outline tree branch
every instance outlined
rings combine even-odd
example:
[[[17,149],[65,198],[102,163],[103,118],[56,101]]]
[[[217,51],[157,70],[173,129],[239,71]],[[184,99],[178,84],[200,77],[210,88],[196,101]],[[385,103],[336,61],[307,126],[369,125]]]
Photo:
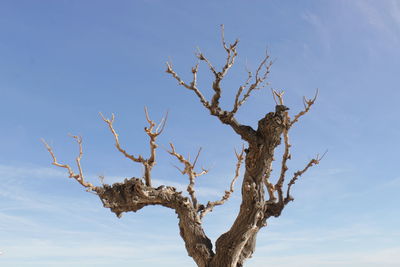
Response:
[[[172,77],[176,79],[178,81],[179,85],[181,85],[190,90],[194,91],[200,100],[201,103],[208,109],[210,109],[210,105],[201,92],[197,87],[197,80],[198,64],[197,64],[192,68],[193,78],[192,82],[189,84],[185,83],[178,75],[173,69],[172,64],[173,63],[168,62],[166,63],[167,67],[167,68],[166,72],[172,75]]]
[[[104,207],[108,208],[120,218],[122,213],[131,211],[136,212],[146,206],[153,205],[159,205],[173,209],[178,213],[180,233],[185,243],[188,253],[196,262],[200,266],[205,267],[207,262],[213,257],[212,244],[204,232],[195,210],[187,197],[183,196],[181,192],[177,192],[175,188],[171,186],[155,188],[144,185],[141,179],[132,178],[120,183],[115,183],[112,185],[105,185],[101,187],[96,187],[95,190],[103,203]]]
[[[243,86],[239,88],[239,93],[235,102],[235,106],[233,111],[226,111],[221,109],[219,102],[222,91],[220,84],[223,79],[234,64],[237,54],[237,46],[239,41],[237,40],[233,43],[228,45],[225,41],[223,24],[221,27],[221,34],[222,44],[227,54],[225,64],[222,66],[221,71],[217,71],[208,58],[200,51],[195,55],[199,60],[205,62],[214,76],[214,80],[212,86],[214,93],[210,102],[206,99],[202,93],[197,87],[197,83],[198,63],[192,69],[193,78],[191,83],[187,83],[181,79],[181,78],[174,70],[170,62],[166,62],[167,68],[166,72],[170,74],[173,78],[177,80],[179,84],[187,89],[195,92],[203,106],[209,110],[211,115],[218,117],[222,123],[230,125],[236,133],[240,135],[243,139],[249,142],[253,142],[256,140],[255,135],[255,131],[249,126],[239,124],[234,117],[235,113],[239,107],[241,105],[246,101],[252,90],[260,88],[260,83],[263,83],[266,78],[269,71],[270,64],[266,64],[269,58],[268,54],[266,57],[261,63],[256,72],[256,78],[253,84],[249,88],[244,96],[240,100],[239,98],[242,92],[250,82],[250,77],[248,80]],[[261,72],[264,66],[266,70],[262,75]],[[251,76],[250,71],[249,74]]]
[[[317,98],[319,91],[317,88],[315,95],[313,99],[308,99],[305,97],[303,97],[304,110],[300,111],[297,115],[296,114],[294,118],[289,124],[289,128],[293,126],[299,119],[301,117],[307,113],[310,109],[311,107],[315,102]]]
[[[235,171],[235,175],[231,182],[229,191],[225,191],[224,195],[220,200],[211,202],[209,201],[204,209],[200,211],[200,219],[202,219],[207,213],[212,212],[212,211],[215,206],[222,205],[229,199],[231,195],[234,191],[234,185],[240,174],[240,171],[241,165],[244,159],[244,147],[243,147],[239,155],[235,150],[235,154],[237,158],[236,168]]]
[[[195,186],[195,178],[205,174],[209,171],[204,169],[203,168],[201,172],[195,172],[194,169],[196,163],[201,150],[199,150],[199,152],[194,162],[195,163],[192,163],[188,160],[184,158],[184,156],[176,152],[174,145],[170,143],[171,150],[167,152],[172,155],[178,159],[183,165],[184,163],[184,168],[185,169],[181,170],[178,168],[183,175],[187,174],[189,178],[189,184],[187,188],[187,192],[188,192],[191,198],[194,209],[197,210],[199,206],[198,203],[194,186]]]
[[[118,150],[126,157],[130,159],[135,162],[143,164],[144,168],[144,172],[143,177],[145,181],[147,186],[151,186],[151,173],[152,169],[156,163],[155,159],[156,157],[156,150],[158,146],[156,143],[156,139],[163,131],[165,127],[168,116],[168,111],[166,115],[162,120],[157,127],[156,123],[150,119],[146,106],[144,109],[147,122],[149,123],[149,127],[145,127],[144,129],[146,133],[150,139],[149,143],[150,149],[150,156],[147,160],[140,155],[136,157],[127,153],[120,145],[118,135],[113,126],[113,124],[115,117],[113,113],[111,119],[106,119],[100,112],[100,115],[104,121],[108,124],[109,128],[113,135],[115,140],[115,145]]]
[[[234,105],[233,109],[232,109],[231,113],[235,114],[238,110],[241,105],[243,105],[250,95],[253,90],[257,90],[263,88],[269,84],[266,81],[270,72],[270,69],[273,63],[273,62],[268,59],[271,59],[267,51],[264,58],[261,62],[258,68],[257,68],[253,83],[249,86],[250,81],[253,76],[252,72],[248,70],[248,77],[244,84],[240,86],[236,94]],[[240,97],[243,91],[247,86],[248,88],[245,94],[244,94],[240,100]]]
[[[318,154],[315,158],[311,159],[305,167],[305,168],[294,173],[293,177],[291,179],[288,184],[287,192],[284,202],[285,205],[294,200],[294,198],[290,195],[290,191],[293,184],[294,185],[298,178],[299,177],[303,174],[311,167],[315,165],[318,165],[323,158],[326,154],[328,152],[326,152],[320,157]]]
[[[77,181],[89,191],[93,190],[95,188],[92,183],[85,182],[81,165],[81,159],[83,154],[82,145],[82,137],[78,136],[70,136],[75,139],[79,146],[79,153],[77,157],[76,156],[76,161],[79,173],[80,174],[76,174],[68,164],[64,164],[58,163],[55,155],[50,145],[48,145],[44,139],[41,140],[50,154],[53,160],[52,164],[59,167],[64,168],[66,168],[69,174],[69,178],[73,178]]]
[[[114,128],[113,125],[115,119],[115,115],[113,113],[111,119],[109,119],[105,118],[101,112],[99,113],[104,122],[105,122],[108,124],[109,128],[113,135],[115,140],[115,147],[126,157],[130,159],[135,162],[142,163],[144,162],[144,160],[142,156],[140,155],[137,157],[134,156],[129,154],[120,146],[119,137]]]

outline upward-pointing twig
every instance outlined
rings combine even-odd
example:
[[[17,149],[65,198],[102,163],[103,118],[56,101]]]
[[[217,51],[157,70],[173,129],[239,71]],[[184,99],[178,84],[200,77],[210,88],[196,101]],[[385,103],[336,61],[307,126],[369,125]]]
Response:
[[[77,181],[89,191],[93,190],[95,187],[94,185],[88,182],[85,182],[81,165],[81,159],[83,154],[82,143],[82,137],[80,136],[75,136],[71,135],[71,137],[75,139],[79,146],[79,153],[77,157],[76,156],[76,161],[78,169],[79,174],[76,174],[68,164],[62,164],[58,162],[54,153],[50,145],[43,139],[41,140],[50,154],[53,160],[52,164],[59,167],[67,169],[69,174],[69,178],[73,178]]]
[[[212,211],[215,206],[223,205],[230,197],[231,195],[234,191],[234,185],[240,174],[240,171],[241,165],[244,159],[244,147],[242,147],[242,149],[240,153],[235,152],[237,159],[236,167],[235,171],[235,175],[231,182],[229,190],[225,191],[225,193],[220,200],[214,201],[209,201],[204,209],[200,210],[200,219],[201,219],[208,213]]]
[[[113,113],[111,119],[106,119],[100,112],[100,115],[104,121],[108,124],[109,128],[113,135],[115,140],[115,145],[118,150],[126,157],[130,159],[135,162],[143,164],[144,168],[144,173],[143,177],[145,181],[147,186],[151,186],[151,171],[156,163],[156,150],[158,146],[155,141],[158,136],[162,133],[165,127],[168,115],[168,111],[164,118],[163,118],[157,127],[156,124],[153,120],[151,120],[146,107],[144,107],[146,119],[150,126],[143,128],[150,139],[149,143],[150,147],[150,157],[146,159],[140,155],[137,157],[127,153],[120,145],[118,135],[115,130],[113,126],[114,121],[115,117]]]

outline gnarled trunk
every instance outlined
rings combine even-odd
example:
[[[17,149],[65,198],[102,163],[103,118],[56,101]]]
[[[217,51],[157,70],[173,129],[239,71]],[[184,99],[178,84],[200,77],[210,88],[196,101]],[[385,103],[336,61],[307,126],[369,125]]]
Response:
[[[151,186],[151,172],[156,162],[156,138],[164,129],[166,118],[158,126],[149,117],[145,109],[146,119],[150,126],[144,128],[150,139],[150,156],[147,158],[131,155],[120,146],[118,135],[113,127],[114,117],[107,119],[101,115],[103,119],[108,125],[114,137],[116,148],[127,158],[134,162],[142,164],[145,170],[142,179],[136,178],[127,179],[123,182],[110,185],[97,186],[85,181],[80,162],[82,155],[82,138],[78,136],[73,136],[79,145],[79,154],[76,160],[79,173],[75,173],[69,165],[58,162],[50,146],[45,142],[46,147],[53,159],[53,165],[68,169],[69,177],[76,180],[89,191],[94,191],[102,201],[104,206],[120,217],[123,212],[135,212],[148,205],[159,205],[173,209],[178,214],[180,233],[189,256],[191,256],[199,267],[241,267],[248,258],[252,256],[255,249],[256,237],[260,229],[266,225],[266,220],[272,216],[278,217],[286,204],[294,199],[290,196],[290,188],[302,174],[310,167],[319,163],[320,157],[312,159],[303,170],[296,171],[289,182],[284,196],[283,189],[287,167],[286,163],[290,156],[290,146],[288,136],[289,129],[295,123],[307,112],[314,103],[317,95],[311,100],[304,98],[304,109],[291,120],[287,112],[288,108],[283,105],[283,93],[272,91],[276,103],[275,112],[270,112],[258,122],[258,127],[255,131],[251,126],[239,124],[234,115],[248,98],[252,91],[265,87],[272,62],[267,53],[254,74],[249,71],[247,80],[238,88],[235,98],[232,111],[223,110],[218,103],[222,94],[221,82],[234,63],[237,53],[238,40],[229,45],[225,42],[222,30],[222,43],[227,55],[226,61],[221,70],[217,71],[208,59],[201,53],[197,54],[198,59],[206,63],[215,77],[212,87],[214,91],[211,101],[207,100],[197,86],[198,63],[192,68],[193,80],[189,83],[184,82],[174,70],[171,64],[167,63],[167,72],[185,88],[194,92],[204,107],[224,124],[228,125],[248,144],[248,148],[236,154],[238,160],[234,177],[229,190],[218,201],[210,201],[205,205],[199,203],[196,197],[195,186],[195,179],[208,171],[195,172],[195,167],[198,155],[193,163],[175,150],[174,145],[170,144],[171,148],[168,152],[185,166],[181,172],[189,176],[189,183],[187,190],[189,197],[185,197],[181,192],[177,192],[174,187],[162,186],[155,188]],[[233,192],[235,182],[239,176],[239,172],[245,151],[245,171],[241,188],[242,200],[239,213],[230,229],[219,237],[216,242],[215,253],[211,242],[202,228],[202,218],[216,206],[224,204]],[[275,149],[281,142],[281,135],[284,139],[284,152],[282,158],[280,175],[276,184],[270,183],[271,167]],[[265,200],[266,192],[270,198]]]
[[[284,125],[277,119],[280,114],[269,113],[264,119],[260,120],[260,124],[256,134],[255,142],[249,143],[246,159],[246,168],[242,185],[242,201],[239,213],[229,231],[221,235],[216,242],[216,254],[213,258],[209,266],[214,267],[222,266],[231,267],[242,266],[244,261],[252,255],[254,251],[257,234],[262,227],[266,225],[266,211],[267,203],[265,199],[264,180],[266,175],[269,176],[275,148],[280,144],[280,135],[282,134]]]

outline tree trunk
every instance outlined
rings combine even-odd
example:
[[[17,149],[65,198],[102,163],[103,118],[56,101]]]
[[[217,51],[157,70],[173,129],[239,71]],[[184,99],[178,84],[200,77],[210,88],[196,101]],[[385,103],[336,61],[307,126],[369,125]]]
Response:
[[[238,267],[243,265],[244,260],[250,257],[254,251],[257,233],[262,227],[266,225],[267,213],[266,215],[267,205],[265,200],[264,181],[266,175],[269,176],[271,171],[271,165],[273,158],[275,148],[280,144],[281,140],[280,136],[283,130],[283,126],[276,114],[272,112],[266,115],[259,123],[259,127],[256,133],[256,142],[249,143],[246,158],[246,169],[242,186],[242,201],[239,213],[230,230],[219,237],[216,243],[216,254],[211,261],[209,267]]]

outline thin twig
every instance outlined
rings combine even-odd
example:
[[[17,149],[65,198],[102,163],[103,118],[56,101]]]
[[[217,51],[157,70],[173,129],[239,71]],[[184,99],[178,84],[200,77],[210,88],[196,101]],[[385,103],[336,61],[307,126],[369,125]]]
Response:
[[[285,178],[286,172],[288,169],[287,164],[287,160],[291,158],[290,152],[290,148],[291,146],[289,142],[288,130],[286,127],[283,130],[284,144],[284,152],[282,158],[281,165],[281,169],[280,176],[277,183],[275,184],[274,188],[277,190],[278,194],[279,201],[282,202],[283,200],[283,193],[282,188]]]
[[[174,145],[170,142],[170,150],[167,150],[169,154],[170,154],[175,157],[184,165],[184,169],[182,170],[175,166],[183,175],[188,175],[189,179],[189,184],[187,188],[187,192],[188,192],[191,198],[193,206],[197,211],[198,207],[198,203],[195,190],[195,178],[204,174],[208,173],[208,170],[204,169],[203,168],[201,172],[196,172],[194,169],[196,163],[199,156],[201,150],[199,150],[199,151],[193,164],[182,155],[176,152]]]
[[[209,109],[210,108],[210,104],[205,98],[201,92],[197,87],[196,84],[196,80],[198,68],[192,68],[193,75],[193,79],[190,85],[184,82],[173,69],[172,64],[173,63],[168,62],[167,63],[166,62],[167,68],[166,72],[172,75],[172,77],[176,79],[180,85],[181,85],[190,90],[194,91],[200,100],[200,101],[205,107]]]
[[[70,136],[75,139],[79,146],[79,153],[76,159],[77,166],[78,168],[79,174],[76,174],[68,164],[62,164],[58,162],[54,153],[50,145],[43,139],[41,140],[50,154],[53,160],[52,164],[59,167],[67,169],[69,176],[69,178],[73,178],[77,181],[89,191],[93,190],[95,187],[94,185],[88,182],[85,182],[81,165],[81,159],[83,154],[82,143],[82,137],[78,136]]]
[[[110,130],[114,136],[116,148],[126,157],[130,159],[135,162],[141,163],[144,167],[144,171],[143,178],[145,181],[147,186],[151,186],[151,173],[152,169],[156,163],[156,150],[158,146],[156,143],[156,139],[163,131],[165,127],[168,115],[168,111],[165,117],[163,117],[159,125],[156,124],[150,117],[148,113],[147,106],[144,109],[146,121],[148,122],[149,126],[144,128],[145,132],[149,137],[150,154],[149,158],[145,159],[140,155],[136,157],[127,153],[120,145],[118,135],[113,126],[113,124],[115,117],[113,113],[111,119],[106,119],[100,112],[100,115],[104,121],[108,124]]]
[[[284,91],[281,91],[279,92],[273,89],[271,89],[272,91],[273,97],[276,104],[277,105],[284,105],[283,97],[284,93]]]
[[[299,118],[306,114],[310,109],[311,107],[315,102],[319,93],[319,91],[317,88],[316,91],[315,95],[313,99],[308,99],[305,97],[303,97],[304,110],[300,111],[289,124],[289,128],[299,120]]]
[[[320,163],[320,162],[324,157],[326,155],[327,151],[321,156],[317,155],[315,158],[311,159],[304,169],[295,172],[291,180],[289,181],[287,191],[286,198],[285,196],[284,203],[285,205],[291,201],[295,200],[294,199],[290,194],[290,192],[292,185],[294,185],[298,178],[299,177],[303,174],[311,167]]]
[[[142,156],[138,155],[140,156],[136,157],[132,155],[127,153],[121,146],[119,141],[119,137],[113,126],[114,120],[115,120],[115,116],[112,112],[112,116],[111,119],[109,119],[105,118],[101,112],[99,112],[100,115],[104,122],[105,122],[108,124],[109,128],[113,135],[115,140],[115,147],[126,157],[130,159],[135,162],[142,163],[145,161]]]
[[[231,112],[236,113],[240,106],[244,104],[254,90],[257,90],[263,88],[269,84],[266,81],[270,72],[270,69],[273,63],[273,62],[268,59],[271,59],[267,51],[265,56],[259,65],[256,71],[254,78],[254,82],[250,85],[249,84],[251,79],[254,75],[248,70],[248,77],[244,84],[240,86],[236,94],[234,106]],[[240,97],[242,93],[245,88],[248,88],[244,94],[240,100]]]
[[[234,186],[236,181],[240,175],[240,171],[241,165],[244,159],[244,147],[242,147],[242,149],[240,153],[238,153],[235,149],[235,154],[237,158],[236,168],[235,171],[235,175],[231,182],[229,190],[225,191],[225,193],[220,200],[214,201],[213,202],[209,201],[204,209],[200,210],[200,219],[202,219],[207,213],[212,212],[212,211],[215,206],[222,205],[229,199],[231,195],[234,191]]]
[[[197,86],[197,81],[198,65],[196,64],[192,69],[193,78],[191,83],[186,82],[177,74],[173,68],[172,63],[166,62],[167,68],[166,72],[170,74],[179,84],[187,89],[195,92],[203,106],[209,110],[211,115],[218,117],[221,122],[231,126],[235,132],[239,134],[245,141],[253,141],[255,138],[253,134],[256,131],[249,126],[241,125],[234,117],[235,113],[240,106],[244,103],[249,96],[251,91],[260,88],[264,81],[269,72],[270,64],[266,63],[269,58],[268,54],[258,68],[256,81],[251,85],[249,87],[246,93],[241,98],[241,94],[250,83],[250,79],[248,78],[243,86],[244,87],[239,87],[233,110],[229,111],[223,110],[220,106],[219,102],[222,91],[220,84],[223,79],[233,65],[238,54],[237,51],[238,40],[228,45],[225,41],[223,25],[221,28],[221,32],[222,44],[227,54],[225,63],[219,72],[217,70],[203,53],[199,50],[196,56],[200,61],[204,61],[208,66],[215,78],[212,83],[212,86],[214,93],[210,101],[207,100]],[[261,75],[261,71],[265,66],[265,71]]]
[[[267,186],[268,192],[272,191],[273,192],[272,190],[276,190],[278,193],[279,202],[283,202],[283,193],[282,188],[285,178],[286,172],[288,169],[287,164],[287,160],[291,158],[290,152],[290,148],[291,146],[289,142],[288,127],[287,127],[289,120],[290,122],[290,118],[287,111],[285,111],[284,116],[284,120],[283,125],[286,127],[283,127],[283,132],[282,134],[284,138],[284,152],[282,156],[280,176],[277,182],[274,186],[269,185]],[[278,105],[284,105],[283,94],[284,96],[284,91],[279,92],[275,90],[272,90],[273,95],[275,103]],[[273,200],[275,200],[275,197],[273,197]]]

